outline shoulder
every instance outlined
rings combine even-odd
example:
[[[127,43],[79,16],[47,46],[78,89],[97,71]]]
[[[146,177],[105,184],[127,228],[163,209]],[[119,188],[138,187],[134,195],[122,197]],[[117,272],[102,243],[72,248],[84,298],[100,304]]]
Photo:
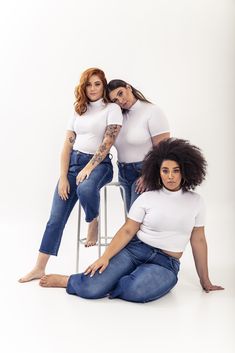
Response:
[[[157,105],[152,103],[153,104],[149,103],[148,106],[149,111],[151,112],[155,115],[162,115],[164,114],[162,109]]]
[[[198,193],[194,191],[187,191],[182,193],[184,194],[182,195],[186,195],[185,196],[193,199],[198,200],[198,201],[203,199],[201,195]]]
[[[193,205],[196,207],[201,208],[205,208],[205,202],[202,196],[196,192],[192,191],[188,191],[183,193],[184,197]]]
[[[151,119],[153,118],[155,119],[156,117],[160,119],[166,118],[165,117],[165,115],[162,109],[157,105],[153,103],[151,103],[140,101],[139,108],[142,112],[142,113],[146,113],[144,114]]]
[[[146,191],[141,194],[136,200],[135,202],[138,201],[138,204],[145,204],[151,202],[155,200],[160,196],[161,192],[161,190],[155,190],[153,191]]]
[[[121,109],[119,105],[115,103],[106,103],[106,108],[108,111],[121,112]]]

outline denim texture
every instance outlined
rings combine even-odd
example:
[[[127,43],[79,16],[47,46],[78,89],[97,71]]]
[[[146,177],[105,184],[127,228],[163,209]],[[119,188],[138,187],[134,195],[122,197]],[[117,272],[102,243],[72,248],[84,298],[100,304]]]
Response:
[[[166,254],[161,250],[150,246],[140,241],[136,235],[133,240],[123,249],[111,259],[108,266],[102,274],[96,272],[94,276],[84,275],[83,273],[70,275],[66,289],[67,293],[90,299],[96,299],[108,296],[110,299],[117,298],[133,302],[139,302],[143,303],[157,299],[168,293],[176,284],[178,280],[177,275],[179,270],[180,264],[179,260]]]
[[[119,171],[118,178],[119,182],[123,187],[125,191],[126,203],[126,208],[128,212],[133,202],[137,199],[140,194],[135,193],[136,184],[136,180],[140,177],[142,168],[143,162],[128,163],[123,163],[117,162]]]
[[[100,189],[112,180],[113,176],[113,168],[109,155],[92,171],[88,179],[86,179],[78,185],[76,185],[76,176],[86,165],[93,156],[92,154],[88,154],[76,151],[72,151],[70,158],[70,163],[68,173],[68,177],[70,188],[69,198],[66,201],[61,199],[58,193],[58,183],[57,185],[54,194],[50,217],[47,223],[39,251],[51,255],[57,255],[61,241],[64,228],[71,212],[78,199],[85,213],[85,221],[90,222],[99,215],[100,193]]]

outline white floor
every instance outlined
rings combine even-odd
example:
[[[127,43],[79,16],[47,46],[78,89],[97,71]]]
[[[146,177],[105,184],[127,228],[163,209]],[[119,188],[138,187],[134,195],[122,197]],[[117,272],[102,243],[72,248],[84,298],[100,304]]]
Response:
[[[64,289],[41,288],[36,281],[25,284],[18,284],[17,279],[32,267],[38,246],[42,224],[32,222],[5,220],[1,227],[2,240],[1,265],[1,273],[2,285],[0,307],[1,318],[0,343],[1,352],[28,353],[39,353],[111,352],[173,352],[217,352],[230,353],[235,352],[234,327],[235,321],[235,313],[234,238],[234,223],[231,209],[222,207],[223,212],[219,219],[213,216],[219,210],[211,210],[209,215],[208,236],[211,280],[216,284],[222,285],[227,289],[223,291],[207,294],[201,290],[194,267],[189,245],[182,259],[178,284],[172,292],[160,300],[145,304],[138,304],[117,300],[102,299],[98,300],[86,300],[73,296],[67,295]],[[73,230],[76,222],[74,217],[66,229],[59,256],[51,259],[47,272],[69,274],[74,272],[75,262],[75,246],[76,236]],[[83,249],[82,251],[81,267],[83,268],[97,257],[97,249]]]

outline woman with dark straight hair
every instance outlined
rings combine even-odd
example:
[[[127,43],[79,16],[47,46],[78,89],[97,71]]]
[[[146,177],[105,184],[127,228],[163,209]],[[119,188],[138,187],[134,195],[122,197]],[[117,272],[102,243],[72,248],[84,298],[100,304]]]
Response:
[[[131,85],[121,79],[116,79],[109,82],[107,88],[107,95],[111,101],[118,104],[123,109],[123,125],[119,135],[115,141],[115,145],[118,155],[119,183],[124,187],[126,199],[126,206],[128,211],[134,201],[145,188],[141,175],[141,171],[144,157],[152,147],[158,144],[162,140],[170,137],[169,125],[165,116],[160,108],[146,99],[142,93]]]

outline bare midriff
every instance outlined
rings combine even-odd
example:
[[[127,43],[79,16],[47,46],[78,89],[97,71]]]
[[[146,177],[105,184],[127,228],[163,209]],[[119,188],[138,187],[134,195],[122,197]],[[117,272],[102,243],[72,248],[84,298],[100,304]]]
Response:
[[[170,257],[175,257],[176,259],[180,259],[183,253],[184,252],[174,252],[168,251],[161,249],[162,251],[168,255],[172,256]]]

